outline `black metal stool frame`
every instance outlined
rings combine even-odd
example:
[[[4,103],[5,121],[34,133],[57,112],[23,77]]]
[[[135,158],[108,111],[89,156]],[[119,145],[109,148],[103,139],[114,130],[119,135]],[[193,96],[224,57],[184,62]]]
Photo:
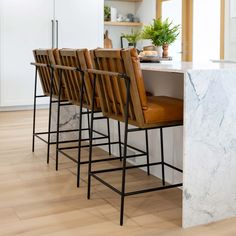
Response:
[[[165,178],[165,166],[166,166],[175,170],[182,173],[182,170],[174,166],[169,164],[164,161],[163,138],[163,128],[181,126],[182,124],[169,125],[151,128],[128,128],[128,111],[130,100],[130,78],[126,74],[122,74],[114,72],[95,70],[91,69],[87,72],[94,74],[94,84],[92,100],[91,128],[90,132],[89,153],[88,178],[88,185],[87,198],[90,199],[91,195],[91,177],[93,177],[117,193],[121,196],[120,211],[120,225],[123,226],[124,216],[124,203],[125,197],[138,194],[161,190],[174,188],[182,186],[182,183],[174,184],[170,185],[166,185]],[[123,166],[119,168],[113,168],[93,171],[92,168],[93,159],[92,161],[93,137],[93,119],[94,113],[95,91],[96,81],[98,75],[102,79],[107,79],[101,75],[103,75],[115,76],[120,79],[124,79],[126,84],[126,104],[124,108],[125,115],[125,119],[124,121],[125,125],[124,136],[124,143],[122,143],[124,147],[122,159],[123,159]],[[128,133],[131,132],[141,131],[145,131],[146,137],[146,143],[147,151],[143,153],[149,156],[148,145],[148,129],[160,129],[161,149],[161,162],[149,163],[149,158],[147,158],[147,164],[131,166],[126,165],[127,158],[131,157],[127,155],[128,139]],[[149,188],[130,192],[125,192],[126,176],[126,170],[136,168],[144,167],[148,167],[148,174],[149,172],[149,167],[156,165],[161,165],[162,169],[162,187]],[[121,191],[113,186],[98,176],[97,174],[109,172],[113,172],[116,171],[122,171],[122,184]]]
[[[58,142],[54,141],[51,141],[51,134],[57,134],[57,130],[53,131],[51,131],[51,120],[52,104],[58,102],[57,100],[53,100],[53,88],[54,72],[54,68],[52,65],[40,63],[32,63],[30,64],[35,66],[35,78],[34,95],[33,116],[33,121],[32,148],[32,152],[36,151],[35,150],[35,137],[36,137],[42,141],[47,144],[47,163],[49,164],[50,149],[50,145],[56,144]],[[46,98],[44,97],[49,97],[49,112],[48,127],[48,131],[42,132],[36,132],[36,117],[37,99],[40,98]],[[37,95],[38,74],[38,68],[41,67],[48,67],[50,70],[50,92],[49,96],[47,95]],[[63,106],[73,105],[69,102],[64,100],[62,105]],[[68,132],[72,132],[79,131],[76,129],[74,130],[67,130],[59,131],[64,133]],[[64,141],[61,141],[61,143],[66,143],[71,142],[77,140],[68,140]],[[48,135],[47,140],[40,136],[43,135]]]
[[[89,135],[91,129],[90,124],[90,120],[89,116],[91,113],[87,106],[87,111],[83,111],[84,85],[85,87],[84,76],[84,71],[79,68],[66,66],[56,65],[52,66],[60,71],[59,74],[59,90],[58,107],[57,120],[58,120],[57,124],[57,128],[56,155],[56,170],[58,170],[59,157],[59,153],[63,154],[65,156],[74,162],[77,163],[77,187],[81,186],[80,185],[80,165],[83,164],[87,164],[90,162],[88,161],[81,161],[81,148],[89,147],[89,144],[82,144],[83,141],[89,141],[90,139],[91,138],[86,138],[82,139],[82,132],[80,131],[89,131]],[[79,105],[80,109],[79,114],[80,112],[79,119],[79,127],[77,131],[79,131],[78,141],[77,139],[76,141],[78,142],[78,146],[63,147],[59,147],[59,144],[64,142],[60,142],[59,138],[60,128],[60,111],[61,103],[60,99],[61,93],[61,82],[64,69],[65,70],[75,71],[81,74],[81,77],[82,81],[81,86],[80,103]],[[92,131],[100,136],[99,137],[95,137],[92,139],[97,140],[106,139],[109,141],[107,142],[100,143],[96,144],[93,144],[93,146],[104,146],[108,145],[109,155],[111,155],[111,144],[118,144],[121,142],[111,142],[110,137],[110,131],[109,118],[102,116],[98,116],[100,117],[94,117],[94,120],[98,120],[105,119],[107,120],[107,126],[108,134],[106,135],[98,131],[94,130]],[[78,149],[78,154],[77,159],[76,159],[72,157],[63,150],[67,150],[69,149]],[[82,117],[83,115],[87,115],[88,119],[88,128],[82,128]],[[119,158],[102,158],[104,159],[94,160],[94,162],[99,162],[117,159]],[[96,113],[101,113],[100,111],[98,112],[93,112]]]

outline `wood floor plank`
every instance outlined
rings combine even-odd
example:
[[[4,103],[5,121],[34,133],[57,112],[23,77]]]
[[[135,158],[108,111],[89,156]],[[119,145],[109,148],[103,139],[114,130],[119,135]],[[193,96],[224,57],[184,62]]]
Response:
[[[181,226],[182,210],[182,190],[176,189],[127,197],[125,201],[125,223],[123,227],[119,227],[119,213],[120,197],[100,183],[95,180],[91,181],[93,185],[91,200],[86,200],[87,184],[87,166],[83,165],[81,169],[81,188],[76,188],[76,164],[60,155],[59,162],[59,172],[55,171],[55,147],[51,148],[49,165],[46,164],[46,145],[41,140],[36,140],[35,154],[31,152],[32,130],[32,111],[20,111],[16,112],[0,112],[0,236],[13,236],[17,235],[28,236],[85,236],[119,236],[123,235],[134,236],[230,236],[236,236],[236,218],[222,221],[216,223],[184,230]],[[132,190],[138,187],[157,186],[161,181],[154,177],[149,177],[142,170],[130,170],[127,179],[129,183],[126,187]],[[37,130],[45,130],[47,126],[47,110],[38,110]],[[117,173],[111,175],[107,173],[102,176],[115,186],[120,187],[121,174]],[[120,161],[97,164],[96,168],[120,167]],[[95,158],[108,157],[107,153],[97,147],[94,151]],[[82,160],[88,159],[88,149],[82,149]],[[69,152],[76,157],[78,153],[74,150]]]

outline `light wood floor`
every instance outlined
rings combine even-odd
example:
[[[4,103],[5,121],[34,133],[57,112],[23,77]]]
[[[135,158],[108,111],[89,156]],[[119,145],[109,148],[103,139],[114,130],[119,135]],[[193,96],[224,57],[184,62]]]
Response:
[[[26,111],[20,112],[0,112],[0,235],[16,235],[33,236],[37,235],[64,236],[72,235],[87,236],[91,235],[98,236],[110,235],[115,236],[121,235],[138,236],[175,236],[184,235],[199,236],[236,235],[236,218],[231,219],[208,225],[185,230],[181,229],[181,191],[177,189],[134,196],[126,198],[125,222],[123,227],[119,227],[119,196],[99,183],[93,180],[92,200],[86,200],[86,165],[82,170],[82,186],[77,190],[76,185],[75,166],[71,161],[60,158],[60,169],[57,173],[54,169],[54,153],[52,149],[50,166],[46,164],[46,145],[37,140],[35,153],[31,153],[32,111]],[[132,170],[129,174],[129,188],[133,189],[137,186],[146,185],[155,185],[158,181],[155,177],[147,178],[146,174],[139,170]],[[38,124],[41,126],[45,125],[47,114],[43,109],[39,113]],[[108,178],[111,183],[118,185],[121,177],[116,174]],[[96,153],[97,157],[106,156],[104,151],[97,149]],[[83,150],[83,155],[85,159],[89,150]],[[107,165],[118,166],[119,162]]]

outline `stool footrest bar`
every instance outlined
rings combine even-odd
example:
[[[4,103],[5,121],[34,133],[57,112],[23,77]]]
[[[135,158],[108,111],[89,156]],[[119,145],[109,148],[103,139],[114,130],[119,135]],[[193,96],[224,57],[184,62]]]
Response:
[[[119,167],[115,168],[105,169],[93,171],[91,173],[97,174],[102,173],[104,173],[116,171],[122,171],[123,169],[123,167]],[[146,164],[141,164],[139,165],[127,166],[126,169],[131,169],[145,167],[148,165]],[[154,163],[150,163],[149,166],[160,165],[161,163],[162,162],[158,162]],[[127,158],[131,158],[131,156],[127,156]]]
[[[60,150],[72,149],[76,149],[79,147],[77,146],[73,146],[69,147],[64,147],[58,149]],[[105,146],[110,144],[108,143],[97,143],[99,144],[95,144],[91,145],[94,147],[95,146]],[[85,145],[81,145],[81,147],[89,147],[89,144]],[[111,144],[117,144],[120,142],[111,142]]]
[[[176,167],[165,162],[164,161],[164,165],[168,166],[170,168],[175,169],[175,170],[180,172],[183,173],[183,170],[180,169]]]
[[[92,173],[91,172],[91,176],[92,176],[100,182],[102,183],[109,188],[112,189],[112,190],[120,195],[121,195],[121,191],[120,191],[113,186],[102,179],[96,175]]]
[[[150,188],[134,191],[129,192],[125,193],[124,192],[124,196],[130,196],[138,194],[146,193],[151,192],[164,190],[169,189],[175,188],[183,186],[182,182],[177,184],[174,184],[166,186],[162,186],[158,187]],[[92,176],[107,187],[109,188],[120,195],[122,195],[121,191],[116,188],[110,184],[108,183],[98,176],[93,172],[89,174]]]
[[[134,191],[133,192],[129,192],[125,193],[125,196],[130,196],[138,194],[146,193],[150,192],[163,190],[168,189],[179,187],[183,186],[183,184],[181,183],[177,184],[176,184],[165,186],[164,186],[153,188],[146,189]]]

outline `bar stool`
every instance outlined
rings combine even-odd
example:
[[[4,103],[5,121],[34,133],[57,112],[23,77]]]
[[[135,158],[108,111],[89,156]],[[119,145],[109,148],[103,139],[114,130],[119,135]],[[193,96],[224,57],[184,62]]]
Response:
[[[32,150],[33,153],[35,149],[35,137],[36,137],[48,144],[47,145],[47,163],[49,163],[50,144],[51,145],[56,143],[51,140],[51,134],[55,134],[57,131],[51,131],[51,122],[52,108],[52,104],[57,101],[59,92],[58,79],[58,74],[51,65],[56,63],[55,62],[53,53],[54,49],[39,49],[33,51],[34,58],[36,63],[30,63],[35,66],[35,80],[34,95],[33,118],[33,129]],[[49,96],[49,107],[48,126],[48,130],[45,132],[35,132],[36,122],[36,114],[37,98],[44,98]],[[68,105],[68,102],[66,92],[64,86],[62,86],[61,93],[61,97],[63,100],[65,105]],[[43,95],[38,95],[37,92],[38,78],[38,74],[39,76],[43,92]],[[48,135],[47,140],[42,137],[42,135]]]
[[[182,170],[165,162],[164,158],[163,141],[163,128],[169,127],[180,126],[183,124],[183,100],[162,96],[146,96],[143,78],[137,53],[135,49],[117,50],[96,49],[90,52],[96,69],[89,70],[86,72],[94,76],[94,89],[96,85],[102,110],[104,116],[123,122],[125,126],[124,131],[124,141],[123,145],[124,151],[122,158],[123,162],[121,168],[104,169],[95,171],[92,167],[93,161],[93,157],[92,153],[93,149],[93,119],[91,119],[89,163],[88,170],[88,189],[87,198],[90,199],[91,191],[91,178],[93,177],[117,193],[121,196],[120,211],[120,225],[123,225],[124,205],[125,196],[131,196],[137,194],[173,188],[182,186],[182,183],[174,184],[167,184],[165,180],[165,166],[182,173]],[[144,131],[146,132],[151,129],[160,129],[160,138],[161,162],[149,163],[141,165],[131,166],[127,166],[127,159],[128,135],[129,132]],[[126,190],[126,170],[140,167],[160,165],[162,172],[162,185],[154,188],[149,188],[128,192]],[[122,171],[121,189],[116,188],[98,175],[101,173],[108,173],[115,171]],[[95,88],[93,91],[93,101],[91,118],[93,116],[93,111],[95,99]],[[137,127],[135,129],[128,126],[129,124]],[[147,150],[146,155],[149,155]]]
[[[81,161],[81,148],[85,147],[89,147],[89,144],[82,144],[83,141],[89,141],[89,138],[82,138],[82,132],[84,131],[88,132],[88,137],[90,133],[90,120],[89,116],[91,112],[92,98],[93,82],[90,75],[84,73],[85,70],[92,68],[91,58],[88,49],[62,49],[54,51],[55,61],[56,59],[54,68],[59,72],[59,90],[61,90],[61,81],[63,80],[64,85],[67,92],[68,100],[74,105],[80,107],[79,113],[78,146],[74,146],[62,147],[59,146],[60,141],[59,139],[60,107],[60,92],[59,93],[58,106],[58,114],[56,150],[56,170],[58,170],[58,166],[59,154],[60,153],[77,163],[77,188],[80,184],[80,170],[81,164],[88,164],[88,161]],[[100,120],[105,119],[107,127],[107,134],[104,134],[98,131],[94,130],[92,131],[99,136],[92,139],[95,140],[99,140],[106,139],[108,142],[99,143],[93,146],[101,146],[105,145],[108,146],[109,154],[111,156],[111,148],[110,131],[109,118],[102,116],[97,116],[94,120]],[[101,114],[101,109],[99,100],[97,96],[95,96],[94,113]],[[65,151],[70,149],[78,149],[78,155],[77,159],[74,158]],[[82,128],[83,118],[84,114],[87,116],[88,124],[87,128]],[[112,158],[107,158],[101,159],[94,161],[97,162],[112,160]]]

